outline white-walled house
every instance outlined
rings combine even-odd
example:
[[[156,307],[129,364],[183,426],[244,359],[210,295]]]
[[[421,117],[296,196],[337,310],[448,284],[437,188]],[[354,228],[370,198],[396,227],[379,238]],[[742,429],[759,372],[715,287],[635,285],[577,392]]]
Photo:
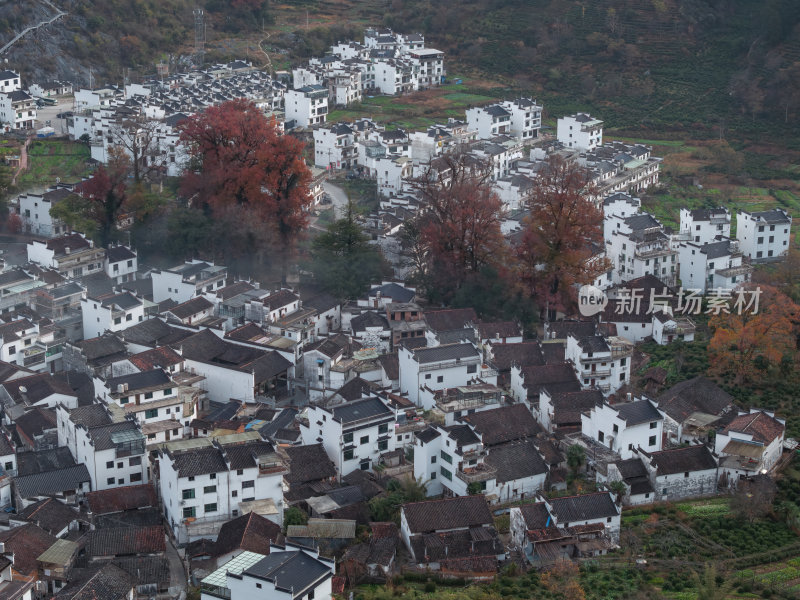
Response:
[[[578,378],[584,388],[596,388],[600,390],[607,396],[614,393],[621,387],[630,381],[630,372],[633,353],[633,344],[619,337],[611,337],[607,339],[597,334],[590,336],[577,337],[571,333],[567,337],[565,352],[565,359],[572,364]]]
[[[551,500],[543,499],[549,512],[555,519],[557,526],[566,528],[584,525],[602,524],[613,542],[618,543],[619,539],[621,523],[621,510],[615,501],[612,493],[607,491],[555,498]]]
[[[152,272],[151,276],[153,284],[153,301],[159,303],[170,298],[179,303],[185,302],[196,296],[212,292],[224,286],[227,275],[227,268],[198,260],[193,260],[172,268]]]
[[[574,115],[561,117],[557,122],[557,138],[559,142],[568,148],[584,151],[591,151],[603,144],[603,121],[596,119],[585,113],[578,113]]]
[[[98,337],[108,331],[114,332],[123,330],[144,320],[144,302],[128,291],[116,294],[95,298],[89,297],[81,299],[81,311],[83,323],[83,334],[85,340]]]
[[[43,267],[55,269],[64,276],[70,278],[77,278],[102,271],[105,257],[105,250],[101,248],[96,248],[92,240],[87,240],[82,234],[73,233],[63,236],[49,239],[45,241],[34,240],[27,245],[27,253],[29,261]]]
[[[439,390],[467,385],[480,379],[484,383],[497,384],[497,371],[484,365],[480,351],[471,343],[456,343],[410,350],[402,345],[399,349],[400,391],[408,394],[409,400],[426,409],[431,409],[435,406],[434,393]]]
[[[694,209],[680,208],[680,234],[685,239],[701,245],[713,242],[717,236],[730,237],[731,217],[730,212],[725,206],[713,209]]]
[[[50,215],[51,208],[74,193],[70,186],[64,185],[57,185],[41,193],[26,192],[18,197],[18,214],[22,221],[24,231],[38,236],[51,237],[62,235],[68,233],[68,227],[64,223]]]
[[[300,432],[305,445],[322,443],[329,457],[334,464],[340,476],[344,476],[356,470],[371,470],[379,463],[381,455],[395,450],[395,436],[394,432],[397,422],[397,412],[378,397],[368,397],[329,407],[310,405],[307,410],[307,423],[301,423]]]
[[[635,449],[640,448],[648,452],[654,452],[662,450],[664,416],[658,409],[657,404],[648,399],[641,399],[636,401],[612,405],[605,403],[594,407],[589,411],[581,415],[581,431],[586,436],[617,453],[624,459],[633,458]]]
[[[0,93],[6,93],[22,89],[21,88],[21,79],[19,73],[8,70],[0,71]]]
[[[792,220],[792,216],[783,209],[777,208],[767,211],[756,212],[738,211],[737,216],[737,237],[742,253],[755,262],[766,262],[784,257],[788,252]]]
[[[138,257],[137,253],[127,246],[119,245],[109,246],[106,253],[105,268],[105,273],[117,283],[122,283],[134,280],[138,269]]]
[[[319,85],[308,85],[298,89],[286,91],[284,96],[285,106],[285,115],[286,123],[294,122],[296,127],[308,127],[319,124],[325,123],[328,111],[328,89]]]
[[[718,464],[708,447],[703,444],[694,445],[653,452],[641,451],[642,460],[649,473],[658,501],[671,501],[715,495],[717,491],[718,475]]]
[[[275,518],[283,523],[283,475],[288,471],[270,443],[262,441],[256,432],[221,437],[199,445],[194,440],[173,444],[158,450],[159,488],[167,524],[178,543],[185,543],[203,537],[215,536],[222,524],[240,514],[240,503],[258,500],[272,500],[278,512]]]
[[[654,275],[667,286],[674,286],[677,273],[678,253],[671,243],[671,239],[660,222],[648,213],[627,214],[624,210],[613,213],[607,212],[604,218],[604,237],[606,254],[613,264],[612,281],[617,284],[648,275]]]
[[[752,266],[743,261],[743,255],[740,251],[738,241],[725,238],[718,238],[713,241],[703,245],[692,242],[683,242],[678,245],[681,284],[684,289],[698,290],[702,293],[719,289],[724,290],[731,290],[741,284],[750,280],[752,270]]]
[[[733,485],[741,477],[767,472],[775,466],[782,454],[785,431],[785,421],[775,417],[773,413],[757,409],[751,409],[749,413],[740,414],[721,430],[717,432],[715,439],[715,454],[720,455],[720,471],[725,472]]]
[[[201,600],[217,600],[222,597],[231,600],[250,600],[254,598],[266,600],[332,600],[332,583],[336,561],[319,556],[319,550],[286,542],[285,546],[270,545],[262,554],[246,551],[221,566],[202,580],[200,584]]]
[[[145,439],[137,422],[132,419],[124,418],[119,421],[114,421],[105,406],[98,404],[80,407],[70,410],[62,404],[57,407],[58,438],[60,446],[67,446],[77,463],[84,463],[90,474],[93,491],[97,491],[134,484],[146,483],[148,479],[148,460],[145,448]]]

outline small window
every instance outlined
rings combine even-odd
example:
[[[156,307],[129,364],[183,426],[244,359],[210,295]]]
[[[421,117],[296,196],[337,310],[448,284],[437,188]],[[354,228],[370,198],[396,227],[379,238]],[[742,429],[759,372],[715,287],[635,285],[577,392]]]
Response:
[[[145,418],[149,419],[150,418],[156,418],[158,415],[158,409],[151,409],[145,411]]]
[[[133,457],[129,459],[129,465],[132,466],[140,466],[141,464],[141,456],[136,456],[138,457]]]
[[[204,513],[210,513],[217,512],[217,504],[215,503],[211,503],[209,504],[205,504],[204,507]]]
[[[260,583],[256,583],[256,588],[258,589],[262,589],[262,584]]]
[[[435,464],[437,462],[437,458],[434,454],[434,456],[431,456],[431,464]]]
[[[350,450],[345,450],[343,454],[343,458],[345,461],[354,459],[354,452],[351,448]]]
[[[354,433],[351,432],[343,434],[343,439],[344,443],[352,443],[353,441],[353,434]]]
[[[388,432],[388,423],[384,423],[380,425],[379,426],[378,431],[380,434],[384,434]]]
[[[130,475],[130,480],[133,484],[133,482],[138,482],[142,480],[142,474],[140,473],[134,473]]]
[[[216,473],[211,473],[210,475],[210,479],[216,479],[217,475]]]
[[[388,440],[380,440],[378,443],[378,450],[380,451],[384,451],[388,449]]]
[[[233,490],[231,493],[231,497],[234,498],[236,498],[238,496],[238,492],[237,490]]]
[[[249,480],[247,481],[243,481],[242,483],[242,487],[243,489],[254,488],[254,480]]]
[[[127,404],[130,400],[129,397],[121,397],[120,400],[120,404],[123,405]]]
[[[112,461],[107,461],[106,464],[106,468],[110,468],[108,469],[114,468],[114,462]]]
[[[360,445],[364,445],[369,443],[369,436],[362,436],[360,439]]]
[[[607,517],[607,523],[611,523],[612,521],[612,517]]]
[[[184,518],[191,518],[195,517],[196,512],[196,508],[194,507],[184,507],[182,512]]]
[[[113,477],[107,479],[107,484],[110,485],[114,485],[115,481],[115,478]]]
[[[667,495],[667,488],[664,488],[662,491],[662,495],[665,496]]]
[[[217,489],[216,485],[212,485],[208,486],[204,486],[204,490],[203,488],[204,493],[215,493]]]
[[[619,428],[617,424],[614,424],[613,427],[613,432],[618,434]]]
[[[467,372],[468,374],[472,374],[477,372],[477,365],[473,364],[467,366]]]
[[[243,475],[243,469],[237,469],[237,475]]]
[[[195,489],[193,488],[189,488],[191,489],[186,489],[182,490],[182,499],[186,500],[189,499],[194,499],[195,497]]]
[[[689,472],[685,472],[684,475],[685,478],[688,478],[690,473]]]
[[[657,422],[650,422],[649,427],[651,429],[656,429],[657,427]]]
[[[188,481],[192,482],[196,479],[195,478],[194,476],[190,476],[189,478],[188,476]]]
[[[650,436],[649,439],[649,446],[655,446],[656,444],[656,436]]]
[[[146,392],[144,396],[145,400],[149,400],[153,398],[153,392]]]

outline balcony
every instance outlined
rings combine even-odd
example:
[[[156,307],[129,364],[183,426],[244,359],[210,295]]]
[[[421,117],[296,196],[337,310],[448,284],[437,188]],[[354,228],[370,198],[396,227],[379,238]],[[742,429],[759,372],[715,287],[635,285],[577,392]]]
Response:
[[[479,365],[480,361],[477,357],[472,359],[455,359],[441,362],[421,364],[419,366],[419,372],[423,372],[457,367],[475,365],[475,366]]]
[[[467,468],[462,471],[456,471],[455,475],[467,484],[495,479],[497,475],[497,469],[485,463],[473,467]]]
[[[730,278],[735,276],[744,275],[748,274],[752,272],[752,265],[742,265],[734,266],[715,270],[715,274],[726,278]]]
[[[675,319],[675,324],[666,324],[663,329],[664,333],[682,335],[692,334],[697,330],[694,324],[691,320],[684,318]]]
[[[23,352],[24,359],[23,360],[24,366],[27,367],[40,364],[45,362],[46,353],[44,349],[37,346],[35,346],[24,349]]]
[[[584,369],[582,372],[582,377],[607,377],[611,375],[611,371],[610,367],[601,367],[594,369]]]

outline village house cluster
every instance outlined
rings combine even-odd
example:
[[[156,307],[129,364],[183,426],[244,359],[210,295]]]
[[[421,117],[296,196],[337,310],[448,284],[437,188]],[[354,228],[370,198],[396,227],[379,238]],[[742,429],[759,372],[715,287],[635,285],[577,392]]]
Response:
[[[254,598],[324,600],[361,576],[387,577],[404,567],[475,579],[492,578],[508,560],[542,568],[557,561],[601,555],[620,547],[621,507],[710,496],[735,488],[742,479],[771,473],[787,445],[784,420],[756,407],[741,411],[728,393],[703,376],[663,389],[665,374],[651,369],[645,394],[630,391],[635,345],[649,338],[661,344],[694,339],[695,323],[680,311],[678,281],[685,289],[732,291],[750,276],[753,262],[779,260],[787,250],[792,218],[783,210],[737,213],[736,238],[731,237],[731,214],[725,209],[682,210],[679,231],[671,231],[642,209],[636,193],[658,183],[659,161],[645,145],[603,141],[603,122],[582,112],[560,118],[555,136],[541,135],[542,105],[527,97],[467,109],[464,120],[450,120],[422,131],[389,130],[368,118],[326,125],[327,107],[355,103],[366,93],[400,94],[440,84],[445,73],[441,51],[425,48],[423,36],[368,29],[363,43],[336,43],[329,55],[294,70],[292,86],[240,61],[140,85],[77,91],[69,135],[89,140],[95,160],[105,162],[110,148],[147,130],[155,141],[142,158],[166,175],[178,175],[186,160],[175,125],[188,116],[227,99],[249,98],[288,128],[312,128],[317,197],[324,173],[342,169],[376,180],[381,208],[366,220],[375,242],[391,247],[401,224],[425,210],[410,181],[442,166],[447,152],[463,151],[489,167],[493,187],[504,203],[504,233],[518,234],[527,195],[549,156],[556,153],[589,169],[603,217],[604,244],[594,258],[607,257],[613,266],[595,282],[609,302],[593,319],[546,321],[541,339],[526,339],[518,322],[484,322],[473,309],[430,308],[402,278],[378,282],[352,303],[232,276],[226,266],[196,259],[160,269],[141,264],[135,248],[121,244],[102,249],[49,214],[74,191],[74,182],[20,195],[10,205],[34,239],[24,246],[4,243],[0,276],[0,506],[10,514],[0,522],[0,594],[9,598],[83,598],[96,589],[106,598],[149,598],[185,584],[169,565],[176,551],[205,600]],[[411,479],[423,484],[427,500],[402,504],[398,522],[372,522],[369,501],[390,494],[389,481]],[[599,491],[567,496],[568,451],[582,448],[584,474]],[[509,516],[509,536],[500,536],[493,512],[502,506]],[[0,96],[13,97],[20,81],[0,77]],[[305,513],[308,522],[283,526],[288,511]],[[637,292],[637,310],[619,310]],[[369,536],[357,539],[357,526],[368,526]]]

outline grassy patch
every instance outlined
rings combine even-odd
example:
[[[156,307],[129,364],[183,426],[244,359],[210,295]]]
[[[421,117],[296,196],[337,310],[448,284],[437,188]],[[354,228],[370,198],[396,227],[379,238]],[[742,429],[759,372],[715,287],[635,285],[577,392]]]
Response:
[[[726,515],[730,514],[730,502],[728,498],[718,498],[705,501],[680,503],[675,505],[678,510],[690,517],[705,517]]]
[[[90,157],[90,150],[85,144],[63,140],[37,140],[32,142],[28,149],[29,169],[19,178],[18,187],[23,190],[35,187],[43,187],[55,184],[59,181],[66,182],[73,182],[88,175],[90,171],[87,162]]]

